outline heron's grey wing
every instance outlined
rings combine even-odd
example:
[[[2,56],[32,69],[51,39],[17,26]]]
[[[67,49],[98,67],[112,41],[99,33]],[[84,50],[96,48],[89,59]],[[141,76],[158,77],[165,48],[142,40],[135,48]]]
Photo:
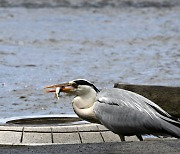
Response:
[[[165,131],[163,130],[162,129],[162,125],[163,121],[160,117],[160,113],[162,113],[168,117],[170,115],[154,103],[147,99],[142,96],[132,92],[120,89],[116,89],[115,88],[111,89],[107,89],[103,90],[98,94],[97,99],[97,100],[94,107],[94,111],[97,117],[101,122],[103,124],[108,128],[114,132],[118,134],[130,135],[145,134],[156,134],[156,132]]]

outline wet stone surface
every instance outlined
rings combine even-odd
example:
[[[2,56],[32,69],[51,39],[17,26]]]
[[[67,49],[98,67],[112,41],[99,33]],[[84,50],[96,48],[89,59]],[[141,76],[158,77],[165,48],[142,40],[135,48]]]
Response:
[[[160,8],[154,7],[125,7],[117,8],[107,7],[99,8],[91,7],[71,8],[65,7],[45,8],[32,8],[14,7],[0,8],[0,104],[0,117],[3,118],[15,116],[63,114],[74,113],[71,104],[72,97],[70,98],[64,95],[58,102],[52,95],[44,93],[43,88],[47,85],[67,81],[78,78],[85,78],[94,82],[98,88],[113,87],[114,83],[123,82],[141,84],[180,86],[179,76],[180,72],[180,9],[178,5],[175,7],[164,7]]]

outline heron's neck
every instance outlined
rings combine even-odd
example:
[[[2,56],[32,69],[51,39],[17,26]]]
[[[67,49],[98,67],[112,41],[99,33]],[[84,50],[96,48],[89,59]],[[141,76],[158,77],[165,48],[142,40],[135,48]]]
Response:
[[[93,109],[94,102],[96,101],[96,97],[97,93],[92,89],[93,90],[89,90],[88,92],[81,95],[76,96],[73,100],[73,106],[74,110],[79,117],[81,117],[81,118],[91,122],[95,122],[96,120],[96,119]]]
[[[76,96],[73,100],[73,105],[77,106],[77,108],[82,109],[88,108],[92,106],[94,103],[96,99],[96,93],[93,89],[89,89],[88,91],[80,95]]]

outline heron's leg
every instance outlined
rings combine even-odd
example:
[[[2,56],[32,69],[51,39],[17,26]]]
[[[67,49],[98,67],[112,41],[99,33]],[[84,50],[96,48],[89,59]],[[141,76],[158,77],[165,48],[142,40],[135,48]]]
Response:
[[[121,140],[121,142],[125,141],[125,136],[123,135],[119,135],[119,136]]]
[[[143,141],[143,139],[141,135],[136,135],[139,140],[142,141]]]

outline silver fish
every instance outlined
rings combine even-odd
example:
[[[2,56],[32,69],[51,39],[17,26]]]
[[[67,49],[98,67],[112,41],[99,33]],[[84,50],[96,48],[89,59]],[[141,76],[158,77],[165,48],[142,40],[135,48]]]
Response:
[[[57,99],[60,99],[60,95],[61,89],[62,88],[58,87],[56,89],[55,95]]]

